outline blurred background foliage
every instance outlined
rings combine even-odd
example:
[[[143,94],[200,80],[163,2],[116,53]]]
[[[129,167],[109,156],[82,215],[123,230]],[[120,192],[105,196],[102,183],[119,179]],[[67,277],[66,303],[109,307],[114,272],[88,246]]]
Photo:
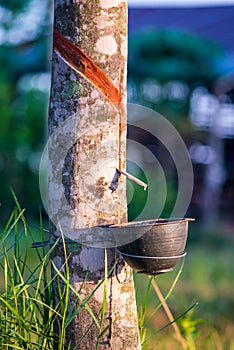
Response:
[[[193,162],[195,180],[193,197],[187,215],[193,216],[210,231],[218,222],[228,220],[232,226],[233,201],[228,198],[227,186],[232,194],[234,187],[234,178],[233,174],[234,164],[233,153],[234,117],[232,75],[224,73],[221,62],[226,59],[226,51],[219,43],[183,30],[174,28],[158,28],[150,26],[148,28],[138,31],[129,38],[128,79],[128,98],[130,102],[141,104],[158,112],[168,119],[177,129],[185,142]],[[175,202],[177,194],[177,172],[168,152],[154,137],[135,130],[129,127],[129,136],[147,147],[160,162],[167,178],[168,191],[165,206],[161,216],[169,216]],[[137,202],[141,203],[140,196],[136,188],[136,202],[131,202],[129,206],[130,218]],[[142,158],[142,168],[145,169],[150,166]],[[230,110],[227,114],[222,108]],[[146,125],[149,122],[142,117]],[[207,153],[214,155],[209,157]]]
[[[0,116],[0,187],[1,217],[6,221],[13,204],[10,187],[16,192],[23,206],[27,208],[29,215],[36,218],[39,206],[41,202],[38,181],[38,173],[41,155],[46,139],[46,118],[49,95],[50,82],[49,63],[49,44],[51,40],[51,15],[48,1],[17,1],[0,1],[0,8]]]
[[[216,44],[206,39],[185,32],[172,29],[155,29],[143,30],[137,35],[131,37],[129,45],[129,78],[140,81],[145,80],[148,78],[156,79],[161,83],[165,83],[172,80],[177,80],[182,81],[193,87],[196,82],[202,82],[208,86],[212,86],[214,81],[218,75],[215,65],[215,61],[222,53],[221,48]],[[138,61],[138,65],[134,64]]]
[[[191,92],[198,85],[203,84],[211,89],[219,74],[216,63],[218,59],[222,56],[222,51],[218,44],[192,34],[174,29],[151,29],[144,30],[130,37],[129,44],[128,74],[129,84],[129,97],[132,102],[140,102],[147,106],[156,110],[171,119],[187,117],[189,109],[189,100]]]

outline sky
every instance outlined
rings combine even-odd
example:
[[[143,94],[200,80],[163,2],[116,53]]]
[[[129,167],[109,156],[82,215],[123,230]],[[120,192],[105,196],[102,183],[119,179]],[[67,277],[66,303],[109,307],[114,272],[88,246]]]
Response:
[[[173,7],[182,6],[221,6],[234,5],[234,0],[173,0],[128,0],[128,2],[129,6],[134,7],[138,6],[139,7],[153,6],[158,7],[164,7],[169,6]]]

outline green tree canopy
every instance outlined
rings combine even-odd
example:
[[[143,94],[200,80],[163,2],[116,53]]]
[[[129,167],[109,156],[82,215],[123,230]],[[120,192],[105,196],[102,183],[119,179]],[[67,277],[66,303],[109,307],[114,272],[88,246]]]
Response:
[[[218,73],[216,67],[216,60],[221,56],[221,50],[218,45],[203,38],[184,32],[169,29],[161,30],[153,29],[142,32],[131,38],[129,42],[129,78],[138,81],[144,80],[148,78],[156,79],[161,83],[173,80],[180,80],[190,85],[197,81],[201,81],[207,85],[210,86],[217,77]]]

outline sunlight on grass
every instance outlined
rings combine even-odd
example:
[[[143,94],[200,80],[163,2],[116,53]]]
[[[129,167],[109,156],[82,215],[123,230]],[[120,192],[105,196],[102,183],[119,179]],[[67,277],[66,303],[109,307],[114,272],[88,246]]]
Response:
[[[69,344],[64,344],[66,329],[81,309],[85,307],[92,317],[92,322],[83,336],[80,343],[95,324],[99,331],[96,349],[98,349],[101,339],[107,330],[103,325],[106,307],[105,281],[113,271],[105,270],[105,277],[90,294],[85,298],[70,284],[68,262],[69,258],[67,254],[65,241],[61,240],[52,245],[31,249],[32,243],[39,239],[43,242],[48,239],[48,233],[45,233],[41,219],[37,230],[31,228],[25,218],[24,214],[15,197],[17,206],[12,212],[0,236],[0,272],[2,277],[0,281],[0,349],[57,349],[64,350],[70,349]],[[234,300],[234,279],[233,249],[234,243],[231,239],[216,240],[217,237],[209,236],[192,243],[188,242],[188,254],[185,260],[180,262],[172,272],[158,276],[155,280],[145,275],[134,275],[139,318],[139,327],[142,345],[142,350],[162,349],[179,350],[183,349],[192,350],[234,350],[234,320],[233,316]],[[102,283],[104,284],[103,304],[99,315],[95,316],[87,304]],[[64,254],[64,266],[59,270],[51,259],[51,254],[57,244],[63,244]],[[54,304],[52,284],[56,280],[60,299]],[[74,308],[68,309],[68,300],[71,292],[74,298]],[[59,325],[60,329],[59,333],[55,331],[55,324]],[[51,266],[54,270],[54,274],[51,278]]]
[[[182,273],[176,285],[167,302],[175,317],[179,315],[187,308],[197,300],[199,304],[187,315],[178,321],[178,325],[181,331],[182,335],[186,338],[188,350],[198,349],[217,350],[233,349],[234,339],[234,320],[233,316],[234,300],[234,296],[233,292],[234,288],[234,272],[233,255],[234,241],[229,238],[224,238],[215,242],[216,237],[209,236],[194,243],[188,243],[188,254],[186,258]],[[144,317],[145,321],[145,328],[150,336],[152,336],[169,321],[162,309],[157,310],[153,318],[151,316],[153,308],[158,307],[159,302],[152,289],[148,291],[148,299]],[[160,350],[166,349],[175,350],[182,350],[181,344],[176,339],[174,330],[170,326],[143,346],[143,350],[155,349]],[[157,282],[161,290],[166,295],[180,267],[178,265],[174,271],[157,277]],[[137,275],[135,276],[137,304],[141,306],[143,302],[144,290],[146,291],[148,281],[146,276]]]
[[[99,332],[96,349],[98,349],[100,341],[106,331],[102,325],[105,313],[106,294],[103,297],[103,302],[101,323],[96,317],[88,306],[88,302],[93,296],[97,289],[104,283],[115,267],[110,271],[105,271],[105,276],[88,296],[84,298],[81,295],[82,290],[78,291],[70,284],[70,276],[68,264],[69,257],[67,254],[65,241],[62,242],[64,251],[65,262],[61,269],[58,269],[51,259],[51,255],[57,244],[61,244],[60,239],[51,246],[42,246],[40,249],[36,248],[32,249],[31,245],[35,240],[35,234],[28,224],[16,198],[15,199],[17,206],[13,211],[5,227],[0,235],[0,272],[3,277],[1,280],[0,309],[0,349],[29,349],[66,350],[70,349],[70,345],[65,342],[65,337],[66,329],[81,309],[86,308],[93,320],[84,335],[85,336],[95,323],[98,328]],[[44,242],[45,236],[41,221],[39,228],[40,234],[40,239]],[[59,298],[55,303],[53,295],[55,280]],[[73,295],[74,301],[74,308],[68,308],[70,295]],[[53,278],[51,275],[51,263],[54,270]],[[54,330],[59,328],[59,332]]]

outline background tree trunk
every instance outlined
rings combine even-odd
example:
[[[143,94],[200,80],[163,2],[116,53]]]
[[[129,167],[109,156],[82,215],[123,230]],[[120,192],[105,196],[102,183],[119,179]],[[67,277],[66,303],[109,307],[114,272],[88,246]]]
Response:
[[[111,223],[119,223],[127,221],[126,188],[125,180],[121,178],[118,189],[112,194],[109,188],[115,169],[119,165],[118,142],[121,142],[121,166],[125,167],[125,160],[126,132],[123,132],[119,141],[119,117],[115,109],[107,105],[105,98],[88,82],[71,69],[58,55],[54,53],[52,67],[52,85],[49,118],[49,134],[51,135],[65,122],[71,117],[75,117],[79,130],[79,134],[76,141],[67,153],[66,159],[62,159],[64,166],[63,176],[64,198],[56,204],[56,189],[54,179],[58,177],[56,167],[58,160],[53,159],[54,165],[53,169],[49,176],[49,201],[52,208],[57,205],[69,210],[70,219],[76,227],[85,227]],[[121,82],[121,90],[125,98],[127,47],[127,1],[101,0],[97,1],[83,0],[56,0],[55,5],[55,28],[66,37],[79,46],[106,73],[116,86]],[[116,255],[115,249],[108,249],[108,267],[111,268],[118,258],[117,272],[112,274],[107,283],[107,307],[104,324],[102,328],[109,327],[103,336],[100,343],[100,349],[140,349],[134,288],[130,268],[124,264],[123,260]],[[83,245],[76,251],[70,251],[68,245],[70,277],[71,282],[76,289],[81,291],[82,297],[89,295],[104,276],[104,249]],[[93,320],[84,307],[67,329],[66,338],[66,343],[75,348]],[[95,349],[99,332],[98,327],[94,324],[80,345],[79,349]],[[103,300],[103,285],[94,294],[88,305],[99,320]],[[60,269],[64,262],[64,255],[63,248],[59,246],[56,250],[53,260]],[[59,230],[54,228],[50,230],[53,237],[60,235]],[[71,295],[70,303],[72,307],[74,299]],[[56,149],[56,140],[52,146]]]

